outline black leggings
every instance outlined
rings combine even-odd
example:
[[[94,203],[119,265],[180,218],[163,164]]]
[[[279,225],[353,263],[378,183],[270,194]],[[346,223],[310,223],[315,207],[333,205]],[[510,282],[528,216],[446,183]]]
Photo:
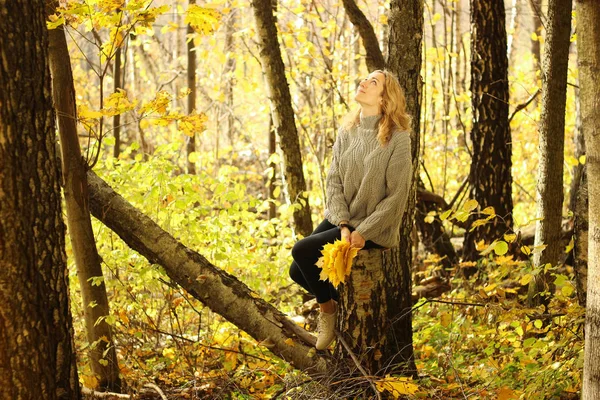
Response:
[[[315,265],[318,260],[322,255],[321,252],[325,244],[332,243],[336,240],[341,239],[341,232],[339,228],[331,223],[327,220],[323,220],[311,235],[297,242],[292,249],[292,255],[294,260],[290,267],[289,274],[292,279],[310,293],[315,295],[318,303],[325,303],[331,299],[338,300],[339,296],[338,292],[329,281],[323,281],[319,279],[321,269]],[[364,249],[375,248],[383,248],[370,240],[365,243]]]

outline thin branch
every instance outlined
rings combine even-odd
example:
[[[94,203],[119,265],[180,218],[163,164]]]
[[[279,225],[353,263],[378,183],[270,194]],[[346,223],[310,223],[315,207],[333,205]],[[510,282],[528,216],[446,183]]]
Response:
[[[513,112],[508,121],[510,125],[510,123],[516,114],[518,112],[525,108],[540,94],[542,88],[538,88],[535,93],[531,95],[529,99],[524,103],[518,105]]]
[[[95,391],[86,387],[82,387],[81,390],[82,394],[89,396],[91,396],[94,398],[101,398],[99,399],[105,398],[130,399],[131,397],[130,395],[110,392],[101,392]]]
[[[163,391],[155,384],[151,383],[148,383],[144,385],[144,387],[153,389],[161,396],[162,400],[168,400]]]
[[[377,397],[377,399],[381,400],[380,394],[375,385],[373,381],[363,368],[358,360],[344,339],[340,333],[336,331],[337,338],[349,354],[357,367],[363,375],[367,380],[374,391]]]

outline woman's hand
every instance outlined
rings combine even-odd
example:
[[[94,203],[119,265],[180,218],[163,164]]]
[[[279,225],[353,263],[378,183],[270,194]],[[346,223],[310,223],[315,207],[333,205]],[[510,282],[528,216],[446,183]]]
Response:
[[[342,241],[346,241],[346,242],[350,243],[351,235],[350,229],[346,227],[342,227],[344,228],[341,228],[341,237]]]
[[[350,242],[351,246],[356,248],[361,249],[365,246],[365,239],[361,236],[359,232],[355,230],[350,235]]]

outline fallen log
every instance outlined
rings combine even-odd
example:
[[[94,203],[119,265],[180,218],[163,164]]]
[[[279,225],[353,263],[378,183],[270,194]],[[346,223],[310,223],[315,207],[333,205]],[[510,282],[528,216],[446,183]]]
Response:
[[[262,299],[235,277],[216,267],[200,254],[186,247],[128,202],[91,170],[88,175],[90,207],[92,215],[117,234],[130,247],[155,264],[161,265],[171,279],[212,310],[250,335],[274,354],[297,368],[314,375],[323,373],[327,370],[328,362],[313,351],[316,338],[297,325],[284,314]]]

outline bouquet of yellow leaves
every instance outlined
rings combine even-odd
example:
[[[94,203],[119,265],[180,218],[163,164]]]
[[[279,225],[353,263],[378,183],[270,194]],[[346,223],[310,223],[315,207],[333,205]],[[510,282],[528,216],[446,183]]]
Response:
[[[335,288],[341,283],[345,282],[346,277],[350,275],[352,265],[352,261],[360,249],[353,247],[351,247],[349,242],[340,240],[336,240],[334,243],[326,244],[322,251],[323,256],[317,261],[316,265],[322,269],[320,276],[320,280],[329,280]]]

